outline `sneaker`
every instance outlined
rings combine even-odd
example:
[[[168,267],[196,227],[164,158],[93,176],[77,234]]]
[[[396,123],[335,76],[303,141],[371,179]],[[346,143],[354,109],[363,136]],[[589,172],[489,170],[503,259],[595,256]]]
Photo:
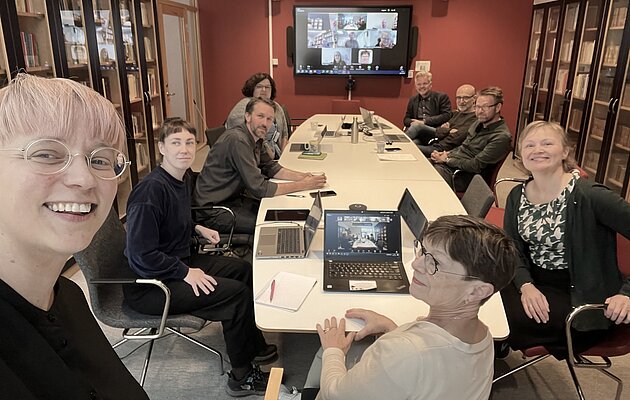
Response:
[[[507,341],[503,340],[504,341],[495,341],[494,345],[495,355],[495,359],[500,360],[504,360],[508,357],[510,353],[510,349],[509,345]]]
[[[277,350],[277,345],[269,344],[254,357],[253,362],[257,364],[268,364],[278,359],[278,355]]]
[[[258,366],[254,365],[248,374],[240,380],[236,380],[232,372],[228,372],[228,381],[226,390],[229,395],[233,397],[241,397],[255,395],[263,396],[266,390],[268,379],[262,372]]]

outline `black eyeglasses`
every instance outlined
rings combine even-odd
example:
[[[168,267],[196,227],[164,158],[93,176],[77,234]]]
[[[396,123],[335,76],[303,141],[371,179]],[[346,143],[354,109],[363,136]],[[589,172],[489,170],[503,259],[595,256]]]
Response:
[[[439,270],[438,266],[440,264],[432,254],[426,251],[426,249],[421,241],[416,239],[414,242],[414,247],[416,256],[422,255],[424,259],[424,263],[426,271],[430,275],[435,275],[439,271],[442,273],[473,279],[482,280],[479,278],[471,275],[463,274],[456,273],[447,271]]]
[[[478,110],[487,111],[492,107],[494,107],[500,103],[493,103],[495,104],[485,105],[475,105],[474,108]]]
[[[475,96],[456,96],[456,100],[468,100],[474,97]]]

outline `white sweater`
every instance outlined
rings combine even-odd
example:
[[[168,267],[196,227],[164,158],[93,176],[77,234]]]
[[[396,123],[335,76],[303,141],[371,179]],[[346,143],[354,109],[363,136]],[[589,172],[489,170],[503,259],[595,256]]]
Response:
[[[494,356],[493,347],[493,339],[488,331],[483,340],[475,344],[466,344],[435,324],[421,321],[403,325],[381,337],[365,351],[360,361],[349,370],[346,370],[344,352],[336,347],[324,350],[321,380],[321,387],[317,400],[414,399],[488,399],[492,386]]]

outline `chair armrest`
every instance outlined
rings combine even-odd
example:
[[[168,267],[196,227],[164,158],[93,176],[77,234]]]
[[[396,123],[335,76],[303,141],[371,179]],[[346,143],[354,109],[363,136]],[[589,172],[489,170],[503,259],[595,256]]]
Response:
[[[270,377],[269,375],[267,387],[265,393],[264,400],[278,400],[279,396],[280,387],[282,379],[283,373],[283,368],[279,368],[273,367],[275,368],[271,368]]]
[[[136,339],[151,340],[156,339],[162,336],[165,328],[170,306],[170,300],[171,296],[170,289],[163,283],[159,280],[155,279],[94,279],[90,280],[90,284],[148,284],[157,286],[165,293],[165,301],[160,323],[158,330],[155,334],[141,335],[128,335],[124,332],[123,337],[133,340]]]
[[[575,357],[572,344],[573,340],[572,339],[571,328],[573,320],[577,317],[577,315],[585,311],[598,309],[603,310],[607,309],[607,304],[585,304],[575,308],[566,318],[565,328],[566,340],[567,338],[568,355],[567,362],[571,364],[571,366],[575,366]]]
[[[230,214],[232,219],[232,221],[230,225],[230,229],[227,242],[225,246],[227,249],[231,249],[231,244],[233,236],[235,226],[236,222],[236,217],[234,212],[229,207],[217,205],[213,205],[211,206],[200,206],[190,207],[193,214],[198,211],[202,211],[216,209],[220,209]]]
[[[492,189],[494,195],[495,201],[495,206],[499,208],[497,192],[497,187],[500,183],[507,182],[511,182],[522,183],[527,182],[528,178],[509,177],[505,177],[503,178],[497,179]]]

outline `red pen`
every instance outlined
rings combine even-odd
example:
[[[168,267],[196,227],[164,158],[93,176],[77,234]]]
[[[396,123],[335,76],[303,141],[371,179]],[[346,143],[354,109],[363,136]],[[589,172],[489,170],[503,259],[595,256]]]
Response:
[[[274,278],[271,283],[270,296],[270,300],[268,301],[272,302],[273,300],[275,289],[276,283]]]

